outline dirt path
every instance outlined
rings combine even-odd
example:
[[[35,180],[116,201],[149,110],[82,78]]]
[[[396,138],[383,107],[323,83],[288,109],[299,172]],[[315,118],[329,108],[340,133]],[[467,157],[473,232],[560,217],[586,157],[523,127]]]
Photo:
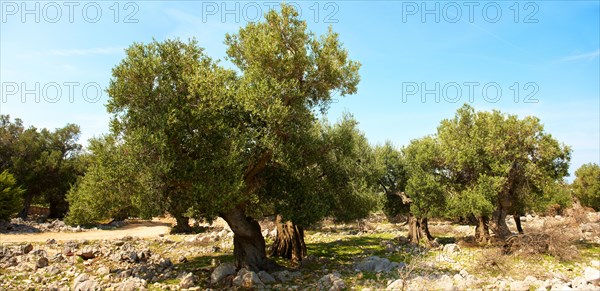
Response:
[[[7,243],[32,242],[44,242],[49,239],[55,239],[56,241],[79,240],[91,240],[114,239],[118,239],[128,235],[130,236],[142,238],[157,237],[161,234],[167,234],[170,230],[171,224],[169,223],[154,221],[145,221],[143,222],[134,222],[113,230],[96,230],[84,232],[51,232],[27,234],[0,234],[0,244]]]

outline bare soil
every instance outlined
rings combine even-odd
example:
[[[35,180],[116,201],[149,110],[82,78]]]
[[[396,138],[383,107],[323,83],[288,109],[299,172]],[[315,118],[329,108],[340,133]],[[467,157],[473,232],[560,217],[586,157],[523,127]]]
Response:
[[[83,232],[66,233],[64,232],[50,232],[27,234],[0,234],[0,244],[5,243],[34,242],[44,242],[50,239],[58,241],[81,240],[108,240],[121,238],[125,236],[129,236],[143,238],[157,237],[162,234],[168,234],[171,227],[170,223],[159,221],[128,221],[124,226],[116,229],[108,230],[95,230]]]

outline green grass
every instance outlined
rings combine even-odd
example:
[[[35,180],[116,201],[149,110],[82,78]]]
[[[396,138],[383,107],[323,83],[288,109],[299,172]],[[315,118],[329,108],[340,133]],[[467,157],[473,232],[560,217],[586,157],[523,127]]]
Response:
[[[596,243],[587,242],[583,241],[580,241],[576,243],[576,247],[578,248],[582,255],[587,255],[591,257],[596,257],[596,259],[600,258],[600,244]]]

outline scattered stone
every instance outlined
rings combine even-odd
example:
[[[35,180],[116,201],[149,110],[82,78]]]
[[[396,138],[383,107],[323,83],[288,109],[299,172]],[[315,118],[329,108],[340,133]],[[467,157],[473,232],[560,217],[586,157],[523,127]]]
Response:
[[[52,245],[56,244],[56,240],[52,238],[47,240],[46,239],[46,244],[48,245]]]
[[[184,263],[188,262],[188,261],[186,257],[182,255],[182,256],[179,257],[178,260],[179,263]]]
[[[522,281],[515,281],[510,283],[509,288],[510,290],[521,291],[529,290],[529,285]]]
[[[587,282],[585,278],[581,276],[574,278],[571,282],[571,287],[574,289],[586,289],[587,286]]]
[[[27,254],[33,250],[33,245],[30,243],[28,243],[28,244],[24,246],[22,250],[24,254]]]
[[[85,260],[91,259],[95,258],[95,254],[96,250],[95,250],[91,247],[87,246],[89,247],[86,247],[82,250],[77,253],[78,256]]]
[[[73,290],[76,291],[90,291],[101,290],[100,286],[99,285],[95,280],[94,278],[86,274],[79,274],[75,279],[73,285]]]
[[[597,269],[592,267],[586,267],[584,271],[584,276],[586,281],[589,282],[595,282],[600,280],[600,270]]]
[[[196,276],[193,275],[193,273],[186,273],[181,279],[180,284],[179,282],[179,287],[182,288],[186,289],[191,287],[194,286],[197,280]]]
[[[390,283],[386,288],[386,290],[406,290],[404,280],[400,279],[399,279]]]
[[[233,264],[229,263],[224,263],[220,265],[212,272],[211,277],[211,284],[216,284],[221,281],[221,280],[227,276],[235,274],[235,267]]]
[[[49,260],[45,257],[41,257],[37,259],[36,264],[36,268],[44,268],[48,266],[49,264]]]
[[[321,288],[325,289],[326,290],[335,291],[342,290],[346,288],[346,286],[339,273],[334,272],[334,273],[323,276],[318,282]]]
[[[301,273],[298,271],[294,272],[290,272],[287,270],[283,270],[285,271],[274,272],[272,275],[279,281],[284,283],[292,280],[301,276]]]
[[[66,258],[61,254],[60,253],[56,254],[52,259],[52,262],[57,263],[61,263],[66,261]]]
[[[101,275],[101,276],[110,274],[110,268],[106,266],[102,266],[98,268],[96,272],[97,272],[97,274]]]
[[[370,256],[359,262],[355,265],[355,269],[361,271],[365,272],[386,273],[391,271],[396,270],[404,266],[405,265],[395,262],[391,262],[386,258],[381,258],[377,256]]]
[[[456,244],[448,244],[443,246],[443,252],[448,254],[452,254],[460,252],[460,247]]]
[[[246,288],[259,288],[264,287],[264,283],[261,281],[259,277],[255,272],[243,268],[238,271],[236,278],[235,276],[232,282],[234,286]]]
[[[129,291],[146,290],[147,283],[146,280],[134,277],[131,277],[126,279],[122,282],[118,284],[116,289],[120,291]]]
[[[451,291],[454,290],[454,287],[452,278],[448,275],[445,274],[440,278],[437,280],[435,280],[435,286],[438,287],[434,289],[445,290]]]
[[[46,274],[52,275],[52,276],[60,274],[62,272],[61,269],[55,266],[50,266],[45,270]]]
[[[265,271],[260,271],[258,274],[258,275],[260,279],[263,283],[268,284],[276,282],[276,280],[272,275]]]
[[[162,269],[166,269],[172,267],[173,265],[172,261],[171,260],[167,258],[168,259],[161,259],[159,263],[159,265]]]
[[[144,261],[144,262],[148,260],[152,255],[150,249],[145,249],[143,250],[137,254],[138,260],[140,261]]]
[[[553,285],[550,290],[553,291],[564,291],[573,290],[570,286],[562,284],[556,284],[558,285]]]

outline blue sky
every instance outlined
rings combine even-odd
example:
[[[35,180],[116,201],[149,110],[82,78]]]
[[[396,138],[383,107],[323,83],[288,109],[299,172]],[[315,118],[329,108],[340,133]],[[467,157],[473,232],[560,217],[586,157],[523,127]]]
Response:
[[[344,111],[351,112],[361,122],[360,126],[373,144],[390,140],[400,146],[416,138],[433,133],[442,119],[451,117],[462,104],[468,103],[480,110],[496,109],[521,116],[534,115],[541,119],[547,132],[573,148],[571,172],[586,162],[600,162],[600,1],[467,1],[346,1],[338,2],[296,1],[291,3],[298,7],[311,30],[320,35],[330,25],[339,33],[352,58],[363,63],[358,94],[341,99],[330,107],[328,118],[335,121]],[[106,88],[114,66],[124,57],[124,49],[134,42],[195,37],[212,57],[223,59],[225,52],[224,33],[234,33],[248,21],[261,20],[259,14],[267,11],[276,2],[172,1],[119,2],[110,1],[76,2],[2,1],[0,5],[0,81],[1,85],[0,113],[23,119],[27,126],[57,128],[73,122],[82,127],[81,142],[107,132],[109,116],[103,107],[109,96],[96,90]]]

